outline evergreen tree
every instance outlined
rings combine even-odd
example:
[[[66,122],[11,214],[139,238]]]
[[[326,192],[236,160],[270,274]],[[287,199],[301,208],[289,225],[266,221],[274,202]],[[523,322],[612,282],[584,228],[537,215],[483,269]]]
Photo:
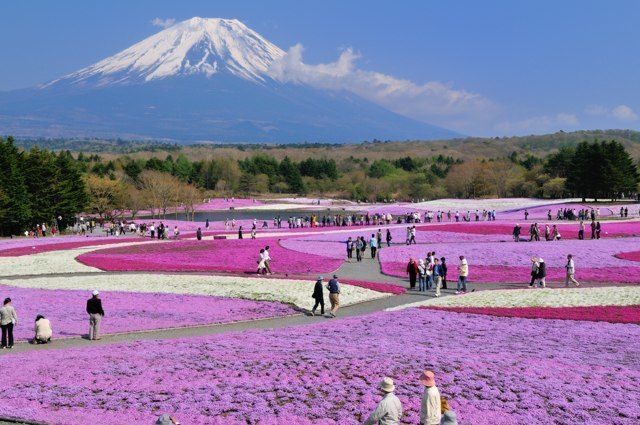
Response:
[[[9,137],[6,142],[0,137],[0,235],[4,236],[18,234],[22,233],[25,228],[29,226],[31,218],[31,206],[24,178],[20,168],[20,154],[14,144],[13,138]]]
[[[284,181],[288,186],[290,192],[295,193],[305,193],[305,188],[304,183],[302,177],[298,168],[286,155],[279,166],[279,171]]]
[[[73,219],[76,214],[83,211],[88,204],[88,197],[86,188],[80,168],[72,156],[69,151],[63,151],[58,154],[55,162],[58,172],[58,180],[53,189],[58,200],[55,205],[55,217],[62,217],[58,222],[58,226],[62,229],[68,225],[73,223]]]

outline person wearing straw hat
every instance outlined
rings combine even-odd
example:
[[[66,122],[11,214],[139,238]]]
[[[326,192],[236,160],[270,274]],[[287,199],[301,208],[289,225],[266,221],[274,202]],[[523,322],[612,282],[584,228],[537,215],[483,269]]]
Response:
[[[101,322],[104,315],[104,312],[101,301],[99,297],[99,291],[95,290],[92,293],[92,298],[87,301],[86,310],[90,317],[90,325],[89,340],[97,340],[101,339],[99,335]]]
[[[315,284],[313,293],[312,298],[316,301],[311,311],[311,316],[315,316],[315,313],[318,306],[322,307],[321,308],[321,315],[325,315],[325,308],[323,290],[323,276],[318,276],[317,280]]]
[[[423,425],[439,425],[441,418],[441,399],[440,394],[435,382],[435,376],[433,372],[429,370],[424,370],[419,379],[420,383],[425,386],[421,401],[420,424]]]
[[[403,412],[401,403],[397,396],[394,394],[395,388],[393,380],[386,376],[379,384],[379,389],[383,392],[384,396],[375,409],[364,423],[364,425],[398,425]]]

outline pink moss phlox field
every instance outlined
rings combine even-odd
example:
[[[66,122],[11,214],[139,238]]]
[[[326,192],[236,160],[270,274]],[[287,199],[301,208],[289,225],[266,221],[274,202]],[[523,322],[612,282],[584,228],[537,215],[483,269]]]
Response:
[[[630,261],[640,262],[640,251],[634,251],[630,252],[624,252],[614,255],[618,258]]]
[[[123,243],[144,242],[143,238],[123,238],[110,237],[106,238],[84,238],[81,240],[70,242],[60,238],[58,243],[36,244],[0,250],[0,257],[15,257],[53,251],[71,250],[72,249],[94,246]]]
[[[631,323],[640,324],[640,306],[597,306],[575,307],[520,307],[516,308],[484,307],[441,307],[433,306],[431,307],[420,307],[430,309],[462,313],[487,315],[505,317],[513,317],[537,319],[569,320],[620,323]]]
[[[337,269],[343,261],[309,254],[304,254],[280,247],[277,238],[264,238],[254,240],[248,239],[239,240],[235,239],[223,240],[179,241],[109,249],[94,251],[77,257],[78,261],[90,266],[109,271],[132,271],[136,270],[157,271],[214,271],[252,273],[256,271],[259,258],[259,250],[270,245],[271,267],[275,273],[307,273],[330,272]]]
[[[407,290],[407,288],[398,285],[386,283],[363,281],[348,279],[347,280],[339,279],[341,283],[360,287],[383,293],[389,293],[395,295],[404,294]]]
[[[495,235],[502,235],[507,237],[504,239],[510,239],[515,223],[490,222],[448,223],[443,224],[421,225],[417,227],[418,232],[422,231],[433,232],[450,232],[462,234]],[[640,236],[640,221],[633,221],[631,222],[601,222],[602,229],[601,234],[601,238],[610,237],[629,237]],[[557,224],[558,229],[563,239],[578,239],[579,222],[572,222],[568,224],[564,223]],[[522,239],[528,239],[529,235],[529,226],[536,221],[528,220],[530,221],[518,221],[522,228],[521,235]],[[590,221],[585,223],[585,238],[590,239]],[[544,225],[539,225],[542,231],[541,235],[544,239]]]
[[[455,244],[457,243],[423,244],[386,248],[380,251],[381,268],[383,273],[396,276],[405,276],[407,263],[410,257],[416,259],[425,257],[427,251],[435,250],[438,257],[446,257],[450,276],[456,276],[456,267],[459,255],[465,255],[469,264],[469,280],[475,282],[528,282],[530,278],[531,257],[543,258],[547,266],[547,281],[564,281],[566,256],[571,253],[574,259],[577,279],[592,282],[640,282],[640,268],[636,262],[615,257],[615,254],[637,247],[640,242],[639,238],[618,238],[600,240],[533,242],[475,243]]]
[[[113,344],[108,351],[102,346],[3,355],[3,378],[12,384],[0,388],[0,414],[59,424],[76,423],[152,423],[159,413],[168,412],[187,424],[325,424],[360,424],[381,398],[376,386],[384,375],[393,377],[405,412],[403,423],[418,424],[420,399],[423,388],[417,380],[422,369],[433,369],[442,396],[450,400],[461,424],[599,424],[636,425],[640,420],[640,325],[556,320],[537,320],[462,314],[423,309],[412,309],[318,323],[309,326],[226,334],[171,341],[148,341]],[[385,332],[383,344],[379,333]]]
[[[519,218],[523,220],[525,209],[529,214],[529,220],[536,219],[547,219],[548,210],[551,210],[552,218],[553,220],[557,215],[558,210],[564,210],[565,208],[574,209],[578,211],[585,208],[594,210],[599,208],[600,212],[600,218],[615,215],[611,207],[594,204],[576,203],[562,203],[560,204],[551,204],[538,206],[530,208],[525,207],[507,211],[501,212],[500,217],[508,219],[515,219]]]
[[[104,333],[112,333],[230,322],[294,314],[295,310],[289,306],[273,302],[265,302],[210,296],[183,295],[179,294],[111,292],[100,292],[106,314],[101,328]],[[41,314],[50,319],[54,330],[54,337],[79,336],[88,333],[88,317],[85,309],[87,299],[91,297],[90,291],[32,289],[0,285],[0,297],[12,297],[12,303],[19,317],[19,323],[15,330],[16,340],[25,340],[33,337],[34,322],[36,315]]]

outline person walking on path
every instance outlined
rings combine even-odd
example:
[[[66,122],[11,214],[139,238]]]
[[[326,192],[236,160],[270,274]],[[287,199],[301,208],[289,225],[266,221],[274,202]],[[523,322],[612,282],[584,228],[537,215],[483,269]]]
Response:
[[[95,290],[92,293],[92,298],[87,301],[86,310],[90,317],[90,323],[89,340],[100,340],[100,332],[101,322],[104,316],[104,312],[101,301],[99,297],[99,291]]]
[[[243,239],[243,230],[242,226],[239,226],[238,233],[238,239]]]
[[[436,385],[434,372],[425,369],[422,373],[419,379],[420,383],[425,387],[421,400],[420,421],[420,425],[439,425],[441,420],[441,399],[439,390]]]
[[[546,264],[542,258],[538,258],[538,280],[539,286],[543,288],[546,287]]]
[[[338,276],[334,274],[332,279],[329,280],[327,287],[329,291],[329,298],[331,305],[331,309],[329,313],[330,317],[336,317],[335,313],[339,310],[340,302],[339,298],[340,296],[340,288],[338,280]]]
[[[384,394],[382,399],[377,406],[364,423],[364,425],[398,425],[403,414],[401,402],[394,393],[395,387],[393,380],[386,376],[379,385],[379,388]]]
[[[386,243],[389,248],[391,243],[392,237],[391,233],[389,229],[386,229]]]
[[[208,218],[207,217],[205,224],[205,228],[208,232],[210,225],[210,223]]]
[[[569,283],[570,282],[574,283],[576,287],[580,285],[578,281],[576,280],[574,276],[575,272],[575,266],[572,255],[570,253],[567,257],[567,263],[565,267],[566,269],[565,287],[568,287]]]
[[[441,259],[442,279],[442,289],[447,289],[447,271],[446,258],[441,256],[440,261]]]
[[[406,271],[409,276],[410,284],[410,289],[415,289],[416,283],[416,279],[418,275],[418,266],[414,259],[410,258]]]
[[[421,293],[426,291],[426,274],[427,270],[424,262],[422,259],[418,259],[418,289]]]
[[[538,260],[535,256],[531,259],[532,263],[532,266],[530,274],[531,274],[531,278],[529,286],[530,288],[534,287],[538,278],[539,264]]]
[[[459,256],[460,262],[458,266],[459,277],[458,282],[456,294],[462,293],[466,293],[467,288],[466,286],[466,282],[468,275],[468,262],[464,256]]]
[[[315,313],[318,306],[322,307],[321,308],[321,315],[325,315],[323,288],[323,276],[319,276],[315,284],[314,289],[312,297],[315,301],[314,305],[311,311],[311,316],[315,316]]]
[[[197,238],[198,241],[202,240],[202,232],[200,226],[197,230],[196,234]]]
[[[356,253],[356,258],[357,262],[361,262],[362,260],[362,252],[364,249],[364,244],[361,238],[357,237],[355,245]]]
[[[377,244],[377,248],[380,249],[382,248],[382,234],[381,229],[378,229],[377,233],[376,234]]]
[[[378,243],[377,239],[375,234],[372,234],[370,239],[369,243],[371,254],[371,258],[374,259],[375,259]]]
[[[519,242],[520,241],[521,227],[519,224],[516,224],[512,232],[513,238],[515,242]]]
[[[45,344],[51,341],[52,333],[52,327],[50,321],[41,315],[37,315],[35,322],[35,329],[34,344]]]
[[[1,340],[0,349],[12,349],[14,344],[13,328],[17,325],[18,319],[15,310],[11,304],[11,298],[7,297],[4,301],[3,306],[0,310],[0,324],[2,335]]]
[[[584,240],[584,230],[585,228],[584,223],[581,219],[579,226],[578,239],[580,240]]]
[[[273,275],[274,274],[270,266],[271,259],[269,251],[270,247],[271,246],[265,246],[264,251],[265,264],[266,270],[269,275]]]
[[[441,295],[442,277],[442,267],[440,263],[438,258],[435,258],[432,272],[432,276],[434,281],[435,289],[435,296],[438,297]]]
[[[348,263],[353,258],[354,242],[352,239],[352,237],[348,237],[347,242],[346,240],[347,259]]]

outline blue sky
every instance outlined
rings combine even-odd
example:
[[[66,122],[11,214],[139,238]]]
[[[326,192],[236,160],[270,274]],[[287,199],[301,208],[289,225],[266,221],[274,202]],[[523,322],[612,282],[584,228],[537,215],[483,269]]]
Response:
[[[640,12],[640,2],[631,0],[605,1],[418,1],[386,2],[325,0],[321,1],[201,1],[113,0],[102,2],[69,0],[63,2],[41,1],[0,3],[4,35],[0,40],[0,90],[9,90],[36,85],[84,67],[115,53],[162,29],[152,24],[154,18],[182,20],[195,16],[237,18],[285,51],[299,43],[303,48],[303,61],[309,65],[335,62],[348,49],[356,77],[365,79],[381,75],[392,77],[403,89],[393,98],[383,98],[385,93],[378,93],[371,99],[398,112],[471,135],[496,136],[553,132],[561,129],[622,128],[640,129],[640,84],[638,80],[640,60],[640,27],[636,22]]]

